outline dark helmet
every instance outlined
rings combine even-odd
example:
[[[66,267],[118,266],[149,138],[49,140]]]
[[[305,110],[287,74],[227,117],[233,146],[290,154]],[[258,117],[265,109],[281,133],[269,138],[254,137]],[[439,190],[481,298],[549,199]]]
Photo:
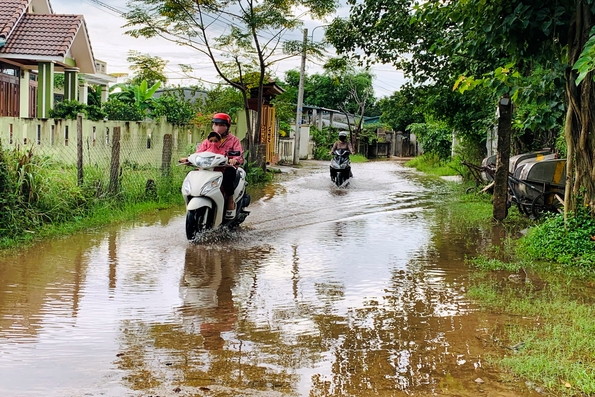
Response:
[[[224,113],[217,113],[213,115],[212,123],[218,123],[227,125],[229,127],[231,124],[231,118],[228,114]]]

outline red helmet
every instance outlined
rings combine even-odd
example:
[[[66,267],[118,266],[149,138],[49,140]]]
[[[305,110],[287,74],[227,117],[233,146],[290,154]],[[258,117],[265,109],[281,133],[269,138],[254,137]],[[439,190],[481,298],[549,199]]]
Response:
[[[228,114],[224,113],[217,113],[213,115],[212,123],[219,123],[227,125],[229,127],[231,124],[231,118]]]

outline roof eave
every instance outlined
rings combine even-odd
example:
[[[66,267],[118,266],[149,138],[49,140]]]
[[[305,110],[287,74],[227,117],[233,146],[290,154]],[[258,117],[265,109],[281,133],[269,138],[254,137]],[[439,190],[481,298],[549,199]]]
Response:
[[[84,78],[88,82],[92,84],[96,84],[101,85],[115,83],[117,82],[117,78],[114,77],[109,75],[103,74],[99,73],[101,74],[96,74],[92,75],[88,74],[84,74]]]
[[[68,52],[76,61],[76,66],[80,69],[81,73],[92,74],[96,74],[95,61],[87,31],[85,22],[83,17],[81,17],[81,22],[77,31],[70,45]]]
[[[0,59],[5,60],[14,60],[13,62],[16,64],[22,64],[22,61],[30,61],[31,63],[48,62],[53,62],[57,67],[69,69],[73,67],[68,57],[62,56],[48,56],[34,55],[12,54],[0,54]],[[27,64],[26,68],[30,68],[31,66]]]

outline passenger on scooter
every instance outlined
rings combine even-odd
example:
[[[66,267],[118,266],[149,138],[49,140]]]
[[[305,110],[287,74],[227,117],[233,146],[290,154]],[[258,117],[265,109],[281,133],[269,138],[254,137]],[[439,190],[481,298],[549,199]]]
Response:
[[[240,140],[235,136],[229,133],[231,122],[231,118],[228,114],[222,113],[217,113],[213,116],[212,123],[212,131],[206,139],[197,148],[196,153],[217,149],[216,153],[225,154],[232,151],[239,152],[240,156],[235,156],[229,157],[228,162],[231,167],[227,166],[223,172],[222,186],[226,197],[226,206],[225,218],[232,219],[235,217],[236,211],[233,195],[234,191],[234,183],[236,176],[236,166],[243,164],[243,149]],[[213,134],[214,133],[220,136],[218,145]],[[184,157],[181,161],[185,161]]]
[[[332,155],[335,150],[340,149],[344,149],[349,150],[350,153],[354,153],[352,145],[347,139],[347,135],[348,135],[347,131],[339,131],[339,140],[334,143],[329,153]],[[331,180],[334,181],[337,171],[331,167],[330,171],[331,175]],[[350,171],[350,177],[353,177],[351,170]]]
[[[224,151],[220,149],[221,135],[217,132],[213,131],[209,133],[209,134],[204,142],[202,142],[199,149],[197,149],[197,153],[200,152],[210,152],[225,155]]]

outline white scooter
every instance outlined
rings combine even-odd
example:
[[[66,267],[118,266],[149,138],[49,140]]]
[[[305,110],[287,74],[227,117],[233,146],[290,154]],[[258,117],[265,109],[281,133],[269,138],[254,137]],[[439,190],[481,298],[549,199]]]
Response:
[[[246,172],[241,168],[237,168],[234,184],[234,200],[236,204],[236,216],[232,219],[224,218],[225,195],[222,189],[223,173],[222,169],[227,165],[228,159],[225,155],[208,152],[190,154],[185,165],[194,166],[198,169],[188,172],[181,189],[186,205],[186,235],[188,240],[192,240],[202,233],[220,226],[225,226],[232,228],[239,226],[245,219],[250,212],[244,209],[250,204],[251,197],[246,191]],[[228,152],[227,156],[239,156],[240,152]]]

